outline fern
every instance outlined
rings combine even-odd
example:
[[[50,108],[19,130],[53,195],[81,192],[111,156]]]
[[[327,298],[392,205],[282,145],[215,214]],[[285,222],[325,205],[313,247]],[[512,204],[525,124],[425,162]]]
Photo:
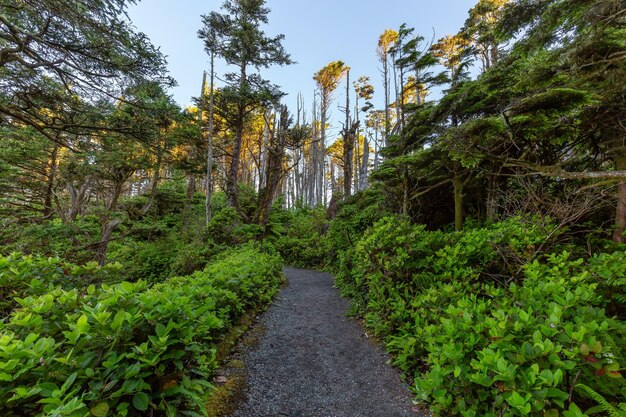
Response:
[[[606,400],[604,397],[589,387],[583,384],[578,384],[577,388],[581,389],[587,393],[590,397],[598,403],[602,410],[606,413],[611,417],[626,417],[626,403],[620,403],[617,408]]]

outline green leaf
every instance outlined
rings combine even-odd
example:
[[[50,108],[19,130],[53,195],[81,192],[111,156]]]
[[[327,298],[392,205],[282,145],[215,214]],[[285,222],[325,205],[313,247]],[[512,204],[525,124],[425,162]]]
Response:
[[[90,412],[93,416],[98,417],[106,417],[109,411],[109,406],[107,402],[101,402],[91,407]]]
[[[576,404],[572,403],[567,411],[564,411],[563,415],[566,417],[589,417],[585,414],[584,414]]]
[[[165,326],[160,323],[157,323],[156,328],[155,330],[158,337],[161,338],[167,335],[167,330]]]
[[[146,393],[140,392],[133,397],[132,403],[135,408],[140,411],[147,411],[150,399],[150,398]]]
[[[83,334],[88,332],[89,331],[91,327],[88,322],[88,317],[85,315],[83,315],[78,319],[77,324],[77,330],[81,333]]]
[[[513,391],[509,397],[506,400],[510,405],[518,409],[523,407],[526,405],[526,401],[518,392],[514,391]]]

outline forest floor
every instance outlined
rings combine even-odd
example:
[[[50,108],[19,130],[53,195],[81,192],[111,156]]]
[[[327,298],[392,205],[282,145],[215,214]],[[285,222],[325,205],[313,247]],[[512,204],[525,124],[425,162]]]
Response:
[[[247,370],[245,389],[233,417],[270,416],[308,417],[355,416],[379,417],[426,416],[412,404],[410,391],[397,372],[388,363],[388,356],[365,332],[358,322],[345,316],[349,303],[340,297],[329,274],[299,269],[287,268],[285,272],[289,283],[278,296],[274,304],[260,319],[256,326],[263,329],[254,345],[244,346],[239,355]]]

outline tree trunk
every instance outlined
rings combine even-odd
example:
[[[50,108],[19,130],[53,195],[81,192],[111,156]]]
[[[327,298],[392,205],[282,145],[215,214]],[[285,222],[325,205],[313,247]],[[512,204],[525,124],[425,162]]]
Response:
[[[495,221],[496,213],[497,209],[496,200],[496,195],[497,195],[495,187],[496,182],[495,179],[495,173],[491,172],[487,174],[487,190],[486,213],[486,218],[487,222],[491,222]]]
[[[455,221],[455,231],[461,231],[463,226],[463,182],[459,174],[455,174],[453,179],[454,195],[454,205],[455,211],[454,215]]]
[[[343,173],[344,197],[348,197],[351,195],[354,151],[354,134],[350,119],[350,89],[349,91],[350,74],[348,69],[346,76],[347,77],[346,84],[346,120],[344,130],[344,141],[343,145],[344,161]]]
[[[105,223],[102,230],[101,240],[99,244],[95,259],[101,266],[106,263],[106,259],[108,246],[111,236],[114,231],[122,222],[120,219],[112,219]]]
[[[51,154],[49,164],[47,176],[47,183],[45,195],[44,200],[43,215],[47,218],[52,215],[53,211],[53,196],[54,184],[56,176],[57,168],[57,161],[59,146],[58,144],[55,144]]]
[[[78,190],[75,187],[71,182],[67,182],[67,188],[70,198],[70,205],[67,216],[63,216],[70,222],[75,222],[82,209],[82,206],[87,199],[90,189],[92,181],[92,177],[88,177]]]
[[[389,86],[388,63],[388,58],[386,53],[383,60],[383,74],[384,80],[383,80],[385,107],[385,123],[384,130],[383,147],[387,145],[387,141],[390,129],[390,121],[389,98]]]
[[[322,94],[321,109],[320,138],[318,150],[318,164],[317,189],[316,191],[317,195],[316,204],[320,204],[324,202],[325,195],[324,190],[324,182],[325,160],[325,148],[327,108],[328,104],[324,93]]]
[[[245,112],[245,106],[242,104],[238,104],[238,109],[235,139],[233,147],[231,162],[227,184],[227,198],[229,206],[238,209],[238,196],[237,194],[238,174],[240,162],[243,137],[244,120]],[[243,91],[247,81],[246,70],[246,66],[244,63],[241,67],[240,76],[240,82],[239,87],[241,93]]]
[[[206,173],[207,179],[207,186],[205,200],[205,225],[208,226],[212,218],[212,211],[211,204],[213,185],[212,171],[213,169],[213,147],[214,113],[214,78],[215,74],[214,67],[214,53],[212,50],[210,60],[210,70],[209,105],[208,136],[207,159],[207,169]]]
[[[617,202],[615,218],[615,227],[613,236],[613,240],[617,243],[626,243],[626,236],[625,232],[626,228],[626,181],[623,181],[618,184],[617,191]],[[615,157],[616,170],[622,171],[626,170],[626,154],[623,153]]]
[[[361,165],[361,169],[359,181],[359,191],[364,190],[367,186],[368,167],[369,159],[369,142],[364,138],[363,153],[363,157]]]
[[[140,216],[145,216],[151,208],[156,196],[158,188],[158,185],[160,178],[161,155],[159,155],[157,165],[154,171],[153,177],[151,181],[151,185],[150,194],[148,200],[140,212]]]
[[[408,170],[405,166],[403,169],[403,180],[402,184],[403,188],[403,197],[402,214],[406,216],[408,216],[409,210],[409,179]]]
[[[273,134],[270,132],[266,169],[266,184],[259,194],[259,202],[257,212],[255,217],[257,222],[262,228],[264,234],[268,223],[272,204],[284,173],[283,172],[283,164],[285,148],[285,130],[287,126],[289,116],[286,107],[282,107],[280,115],[280,123]]]

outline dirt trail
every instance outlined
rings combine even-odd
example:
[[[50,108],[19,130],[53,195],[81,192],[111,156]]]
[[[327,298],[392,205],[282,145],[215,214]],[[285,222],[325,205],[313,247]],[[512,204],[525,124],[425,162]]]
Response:
[[[312,271],[287,268],[285,272],[290,284],[279,294],[277,301],[260,319],[260,325],[265,327],[265,332],[257,344],[243,353],[243,359],[248,369],[248,382],[243,401],[232,417],[286,416],[293,417],[387,417],[422,416],[412,404],[410,391],[401,381],[398,373],[387,364],[388,356],[364,334],[364,329],[354,320],[346,317],[347,301],[341,298],[332,285],[332,275]]]

